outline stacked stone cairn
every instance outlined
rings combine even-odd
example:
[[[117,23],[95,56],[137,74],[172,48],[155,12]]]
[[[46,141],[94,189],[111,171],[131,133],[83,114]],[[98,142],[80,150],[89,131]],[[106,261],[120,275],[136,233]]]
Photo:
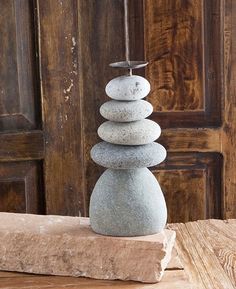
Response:
[[[167,218],[167,212],[165,200],[161,189],[157,180],[147,167],[155,166],[163,161],[166,157],[166,151],[164,147],[158,143],[154,142],[161,135],[161,130],[158,124],[153,121],[145,118],[153,113],[153,108],[151,104],[143,99],[150,93],[150,83],[144,78],[140,76],[131,74],[133,69],[145,66],[148,63],[132,62],[118,62],[110,66],[127,68],[130,73],[112,79],[107,85],[105,90],[107,95],[113,99],[103,104],[100,108],[100,112],[103,117],[108,120],[101,125],[98,129],[98,135],[103,141],[95,145],[91,151],[91,157],[95,163],[99,164],[107,169],[98,180],[91,195],[90,206],[90,220],[92,229],[98,234],[114,236],[141,236],[153,234],[160,232],[164,229]]]

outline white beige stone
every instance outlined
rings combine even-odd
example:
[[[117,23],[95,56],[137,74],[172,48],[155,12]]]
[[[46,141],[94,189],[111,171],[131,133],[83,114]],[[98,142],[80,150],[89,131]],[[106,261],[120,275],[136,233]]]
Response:
[[[128,123],[116,122],[109,121],[102,123],[98,129],[98,134],[101,139],[107,142],[115,144],[126,145],[141,145],[148,144],[156,140],[160,136],[161,132],[160,126],[155,122],[151,120],[147,119],[142,120]]]
[[[111,98],[116,100],[127,101],[138,100],[143,98],[147,96],[150,91],[150,83],[144,78],[140,76],[136,75],[125,75],[114,78],[110,81],[106,86],[105,90],[107,95]]]
[[[175,238],[175,232],[170,230],[165,230],[159,234],[137,237],[110,237],[99,235],[93,232],[90,227],[88,218],[52,216],[41,216],[26,214],[22,214],[0,213],[0,270],[24,272],[41,274],[83,277],[89,277],[99,279],[111,279],[132,280],[150,283],[159,282],[171,257],[171,251],[173,247]]]
[[[128,122],[140,120],[145,118],[149,116],[153,111],[153,106],[148,102],[144,100],[130,101],[129,102],[125,101],[120,101],[112,100],[103,104],[100,108],[100,114],[105,118],[111,121],[118,122]]]

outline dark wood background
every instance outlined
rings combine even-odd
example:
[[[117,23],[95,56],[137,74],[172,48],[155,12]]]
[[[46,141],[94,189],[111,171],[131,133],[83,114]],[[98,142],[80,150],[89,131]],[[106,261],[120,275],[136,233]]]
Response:
[[[0,161],[0,211],[87,216],[90,195],[96,180],[103,170],[92,162],[89,155],[90,148],[99,141],[96,131],[103,119],[99,114],[99,106],[109,99],[104,92],[106,82],[123,72],[109,68],[108,63],[124,59],[125,52],[124,41],[124,11],[123,0],[0,0],[0,7]],[[236,218],[236,89],[236,61],[236,0],[129,0],[130,15],[131,55],[134,60],[149,60],[148,69],[138,72],[151,82],[152,90],[147,99],[154,105],[154,112],[151,118],[159,123],[163,130],[160,142],[168,149],[168,158],[163,164],[152,169],[164,191],[169,212],[168,222],[183,222],[191,220],[210,218]]]

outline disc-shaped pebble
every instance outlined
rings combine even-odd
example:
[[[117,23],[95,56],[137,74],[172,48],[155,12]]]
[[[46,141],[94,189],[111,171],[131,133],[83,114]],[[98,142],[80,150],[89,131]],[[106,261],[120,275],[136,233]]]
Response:
[[[120,169],[129,169],[136,168],[149,167],[154,166],[162,162],[166,157],[166,150],[163,146],[159,144],[154,142],[149,144],[143,145],[130,146],[122,145],[117,145],[105,142],[100,142],[93,147],[91,151],[91,157],[95,163],[107,168]]]
[[[98,129],[98,134],[101,139],[110,143],[116,144],[127,145],[141,145],[150,143],[156,140],[160,136],[161,132],[160,126],[152,120],[146,119],[141,120],[127,123],[117,122],[108,121],[103,123]]]
[[[144,78],[140,76],[136,75],[123,75],[125,76],[120,76],[113,79],[106,85],[106,89],[105,90],[107,95],[113,99],[118,100],[130,101],[134,100],[138,100],[143,98],[147,96],[150,91],[150,83]]]
[[[127,122],[139,120],[143,119],[149,116],[153,111],[153,106],[148,102],[144,100],[130,101],[129,102],[112,100],[103,104],[100,108],[100,112],[103,117],[109,120],[117,122]]]

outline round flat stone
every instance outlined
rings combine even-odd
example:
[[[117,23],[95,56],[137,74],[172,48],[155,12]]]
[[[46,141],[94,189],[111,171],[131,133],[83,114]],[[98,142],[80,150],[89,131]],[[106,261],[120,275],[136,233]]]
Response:
[[[105,142],[100,142],[93,147],[91,151],[91,157],[95,163],[107,168],[118,169],[129,169],[136,168],[149,167],[154,166],[162,162],[166,157],[166,150],[163,146],[159,144],[154,142],[149,144],[143,145],[133,146],[117,145]]]
[[[143,98],[147,96],[150,91],[150,83],[144,78],[140,76],[136,75],[123,75],[125,76],[120,76],[113,79],[106,85],[106,89],[105,90],[107,95],[113,99],[117,100],[126,101],[138,100]]]
[[[117,122],[108,121],[103,123],[98,129],[98,134],[101,139],[107,142],[115,144],[126,145],[141,145],[150,143],[156,140],[160,136],[161,132],[160,126],[152,120],[146,119],[141,120],[127,123]]]
[[[144,100],[130,101],[129,102],[112,100],[103,104],[100,108],[100,112],[103,117],[109,120],[117,122],[127,122],[140,120],[145,118],[149,116],[153,111],[153,106],[148,102]]]

